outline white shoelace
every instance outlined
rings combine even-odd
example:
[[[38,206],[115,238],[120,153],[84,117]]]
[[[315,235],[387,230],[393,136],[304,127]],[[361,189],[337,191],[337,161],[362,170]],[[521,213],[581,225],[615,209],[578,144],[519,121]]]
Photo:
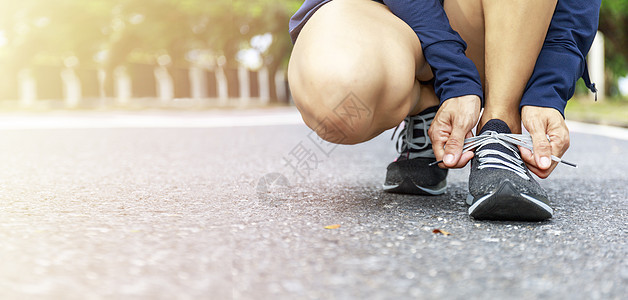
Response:
[[[530,179],[526,171],[525,166],[522,160],[516,145],[525,145],[526,143],[520,139],[523,135],[518,135],[498,133],[494,131],[488,131],[481,135],[464,140],[465,144],[463,151],[475,148],[477,149],[475,153],[478,157],[479,164],[478,169],[491,168],[496,168],[511,171],[526,180]],[[484,149],[483,147],[490,144],[499,144],[511,151],[505,152],[492,149]],[[495,156],[501,157],[501,159]]]
[[[533,151],[532,137],[528,134],[512,134],[500,133],[493,131],[487,131],[481,135],[465,139],[464,142],[463,152],[476,148],[476,154],[480,164],[478,167],[479,169],[488,168],[497,168],[511,171],[523,178],[529,180],[525,167],[518,150],[517,145]],[[501,151],[490,149],[482,149],[484,146],[497,143],[509,149],[511,153],[506,153]],[[566,161],[552,155],[551,160],[568,165],[573,167],[577,167],[577,165]],[[443,161],[436,161],[430,165],[441,163]],[[504,159],[502,159],[487,155],[495,155]]]
[[[397,137],[396,145],[396,149],[399,154],[401,154],[405,151],[409,151],[410,158],[423,157],[433,157],[433,151],[430,145],[430,140],[428,134],[429,127],[436,113],[428,113],[430,114],[412,116],[407,118],[404,123],[404,126]],[[414,129],[423,130],[423,136],[414,137]],[[392,139],[394,139],[398,126],[393,133]],[[415,121],[420,120],[420,123]],[[416,151],[410,151],[411,150],[418,150]],[[404,147],[404,142],[405,144],[405,150]]]

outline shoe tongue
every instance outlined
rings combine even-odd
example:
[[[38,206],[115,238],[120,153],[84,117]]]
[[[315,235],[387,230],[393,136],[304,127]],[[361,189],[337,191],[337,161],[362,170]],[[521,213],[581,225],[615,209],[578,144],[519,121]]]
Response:
[[[421,116],[421,117],[425,118],[426,121],[428,121],[434,117],[433,115],[428,117],[425,116],[432,113],[436,113],[438,110],[438,106],[433,106],[428,108],[427,108],[420,112],[417,116]],[[415,138],[424,136],[424,131],[420,129],[414,128],[413,129],[413,134]],[[423,125],[419,119],[415,117],[415,124]],[[428,124],[426,129],[430,129]]]
[[[480,131],[480,135],[487,131],[494,131],[498,133],[511,133],[511,131],[507,124],[501,120],[497,119],[491,119],[484,125]],[[482,147],[482,149],[489,149],[496,150],[502,152],[509,153],[513,153],[508,148],[498,143],[492,143]],[[497,158],[501,160],[505,160],[501,156],[492,154],[489,154],[488,157],[492,157]]]
[[[494,131],[498,133],[506,133],[510,134],[511,132],[510,128],[508,126],[504,121],[497,119],[490,119],[482,128],[479,134],[483,134],[486,131]]]
[[[406,122],[405,125],[408,126],[409,119],[413,118],[414,124],[414,128],[406,128],[406,130],[411,130],[413,138],[418,140],[417,146],[421,147],[427,143],[426,148],[420,149],[406,149],[408,141],[405,142],[406,147],[402,147],[402,153],[398,160],[403,160],[415,157],[424,157],[433,158],[434,154],[431,148],[431,143],[425,131],[430,128],[428,122],[434,118],[434,114],[438,111],[439,106],[433,106],[425,109],[416,115],[406,118]],[[426,120],[424,124],[422,120]]]
[[[428,108],[427,108],[417,114],[420,115],[425,115],[431,113],[435,113],[437,112],[439,107],[437,106],[433,106]]]

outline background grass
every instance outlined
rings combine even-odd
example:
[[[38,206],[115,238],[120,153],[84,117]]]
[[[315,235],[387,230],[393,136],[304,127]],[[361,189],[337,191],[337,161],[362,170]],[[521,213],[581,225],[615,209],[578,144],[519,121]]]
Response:
[[[598,101],[596,102],[587,97],[576,97],[568,102],[565,111],[565,116],[567,120],[571,120],[592,123],[608,125],[619,126],[628,128],[628,102],[624,99],[607,98],[605,101]]]

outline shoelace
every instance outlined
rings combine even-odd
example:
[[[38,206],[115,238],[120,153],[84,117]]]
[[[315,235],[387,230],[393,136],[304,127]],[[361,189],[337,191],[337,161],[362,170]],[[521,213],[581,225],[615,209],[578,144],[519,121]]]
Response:
[[[521,146],[533,151],[532,137],[528,134],[514,134],[498,133],[494,131],[487,131],[481,135],[465,139],[464,142],[463,152],[476,148],[476,154],[481,165],[477,167],[481,169],[491,167],[509,170],[515,173],[525,179],[529,179],[523,162],[516,146]],[[485,145],[497,143],[510,150],[511,154],[491,149],[482,149]],[[566,161],[552,155],[551,160],[568,165],[573,167],[577,167],[577,165]],[[488,156],[492,154],[503,158],[504,159]],[[443,162],[440,160],[429,165],[433,165]]]
[[[412,157],[433,157],[433,150],[432,150],[428,134],[429,127],[436,113],[428,113],[430,114],[412,116],[404,119],[404,125],[397,136],[396,145],[396,149],[399,154],[407,153],[409,159],[411,150],[418,150],[412,152]],[[414,129],[423,130],[423,136],[414,137]],[[393,140],[397,131],[401,125],[400,123],[395,129],[390,139]],[[415,122],[420,119],[420,123]]]
[[[477,155],[479,163],[478,169],[491,168],[497,168],[511,171],[526,180],[530,179],[526,171],[525,166],[522,160],[516,145],[525,144],[525,143],[518,139],[520,137],[507,134],[503,134],[492,131],[488,131],[480,136],[473,137],[465,140],[465,148],[468,150],[477,147],[475,155]],[[507,148],[510,152],[505,152],[497,150],[483,148],[484,146],[497,143]]]

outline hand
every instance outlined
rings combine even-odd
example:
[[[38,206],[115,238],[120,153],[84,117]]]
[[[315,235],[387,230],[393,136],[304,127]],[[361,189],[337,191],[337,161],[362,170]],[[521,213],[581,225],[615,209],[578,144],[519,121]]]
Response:
[[[522,122],[527,131],[531,134],[533,145],[533,153],[528,149],[520,147],[521,155],[529,170],[541,178],[547,178],[557,165],[558,163],[551,160],[551,155],[561,157],[566,152],[570,145],[569,132],[563,117],[556,109],[552,108],[529,106],[522,107]],[[548,141],[547,136],[551,139]]]
[[[465,138],[473,135],[471,131],[478,122],[481,106],[481,102],[479,97],[475,95],[467,95],[446,100],[439,109],[432,123],[428,132],[437,161],[444,160],[438,167],[445,168],[463,168],[473,157],[473,152],[468,152],[462,153]]]

